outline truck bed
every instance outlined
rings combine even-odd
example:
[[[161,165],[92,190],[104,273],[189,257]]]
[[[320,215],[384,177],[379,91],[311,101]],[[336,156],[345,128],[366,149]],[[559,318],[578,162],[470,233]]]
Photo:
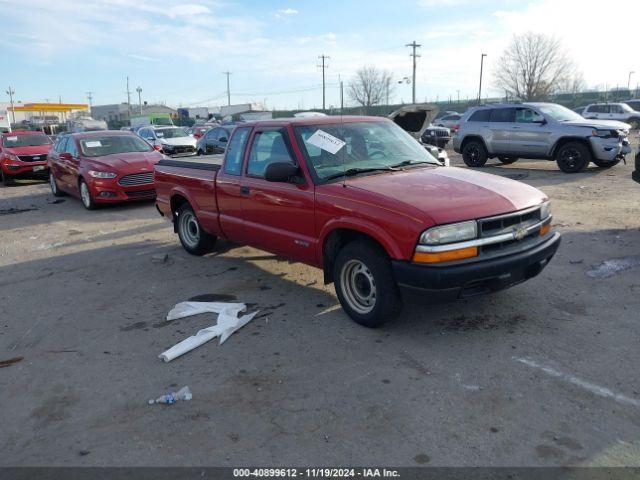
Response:
[[[209,155],[188,157],[176,158],[169,158],[160,160],[156,165],[162,167],[164,166],[169,167],[179,167],[193,169],[213,171],[217,171],[220,169],[224,155],[222,154],[218,154],[214,155]]]

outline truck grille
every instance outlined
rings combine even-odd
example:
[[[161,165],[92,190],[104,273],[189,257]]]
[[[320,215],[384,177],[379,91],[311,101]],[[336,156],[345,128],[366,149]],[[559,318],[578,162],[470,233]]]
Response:
[[[41,155],[19,155],[18,157],[21,161],[26,162],[42,162],[46,161],[48,155],[44,154],[39,154]]]
[[[119,185],[124,186],[131,186],[148,184],[153,183],[153,172],[146,172],[140,173],[127,175],[123,176],[118,182]]]
[[[540,207],[536,207],[521,211],[478,220],[478,232],[480,238],[493,237],[510,233],[530,227],[537,224],[541,221],[541,216]],[[482,253],[487,254],[495,252],[517,243],[525,241],[530,237],[539,236],[539,228],[526,232],[523,237],[519,239],[513,238],[502,242],[481,246]]]
[[[156,193],[155,189],[148,189],[150,190],[131,191],[125,192],[128,197],[131,198],[140,198],[151,197],[156,195]]]
[[[195,152],[195,147],[191,146],[164,146],[163,149],[166,153],[171,154],[178,154],[191,153]]]

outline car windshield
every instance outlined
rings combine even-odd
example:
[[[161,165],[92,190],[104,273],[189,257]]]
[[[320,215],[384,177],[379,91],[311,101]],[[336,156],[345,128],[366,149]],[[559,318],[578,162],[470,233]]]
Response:
[[[389,170],[420,163],[441,165],[439,161],[429,154],[425,148],[406,132],[390,121],[356,122],[350,123],[300,126],[295,129],[303,147],[303,152],[318,177],[323,181],[340,176],[345,172],[357,173],[366,171]]]
[[[177,128],[168,128],[158,129],[155,131],[157,138],[178,138],[190,136],[185,129],[175,127]]]
[[[158,125],[173,125],[172,120],[169,118],[161,117],[157,117],[153,119],[153,124]]]
[[[143,152],[148,152],[154,150],[149,144],[137,136],[131,135],[108,135],[103,136],[94,136],[87,138],[80,139],[80,147],[83,155],[87,157],[95,157],[126,153]]]
[[[547,105],[538,105],[537,108],[544,114],[559,122],[573,121],[584,120],[582,116],[571,110],[567,108],[560,105],[549,104]]]
[[[25,135],[14,135],[4,136],[3,141],[3,146],[8,148],[17,147],[38,146],[42,146],[49,145],[52,143],[48,136],[39,134],[35,134],[31,135],[27,134]]]

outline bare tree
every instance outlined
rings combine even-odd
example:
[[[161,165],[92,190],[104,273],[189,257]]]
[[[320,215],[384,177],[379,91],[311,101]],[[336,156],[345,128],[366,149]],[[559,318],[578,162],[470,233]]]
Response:
[[[514,36],[511,43],[505,50],[497,62],[494,72],[494,78],[496,87],[503,91],[508,92],[509,96],[525,101],[531,101],[547,99],[550,95],[566,88],[573,90],[572,79],[580,80],[573,63],[565,52],[559,40],[553,37],[537,33],[529,32],[518,36]]]
[[[379,104],[386,100],[392,92],[393,87],[391,74],[385,70],[379,70],[373,66],[365,66],[359,69],[348,85],[348,94],[351,99],[361,105],[367,110],[371,106]]]

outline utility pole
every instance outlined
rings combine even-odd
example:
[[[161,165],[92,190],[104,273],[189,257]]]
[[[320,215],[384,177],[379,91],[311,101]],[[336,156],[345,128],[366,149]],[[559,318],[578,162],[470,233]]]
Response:
[[[328,67],[325,62],[326,59],[327,61],[330,57],[323,54],[317,57],[321,60],[321,65],[318,66],[322,69],[322,88],[323,96],[322,109],[325,110],[325,101],[326,97],[325,90],[325,71]]]
[[[11,110],[12,116],[12,123],[15,123],[15,119],[14,104],[13,95],[15,94],[15,90],[14,90],[9,86],[7,91],[6,92],[10,99]]]
[[[629,74],[628,78],[628,82],[627,91],[628,89],[630,93],[630,82],[632,74],[636,73],[634,72],[636,71],[630,71]]]
[[[421,56],[416,53],[416,49],[421,47],[421,44],[417,44],[415,40],[412,43],[404,45],[408,47],[412,47],[412,52],[410,55],[413,59],[413,66],[412,89],[412,103],[415,104],[416,102],[416,58]]]
[[[131,109],[130,96],[131,92],[129,86],[129,78],[127,75],[126,80],[126,87],[127,99],[128,113],[130,119],[131,117]]]
[[[343,111],[344,105],[344,95],[343,82],[341,79],[340,84],[340,98],[341,112],[341,116]]]
[[[90,108],[92,107],[93,93],[95,92],[89,91],[88,91],[84,93],[86,93]]]
[[[138,92],[139,102],[139,107],[140,115],[142,115],[142,106],[141,95],[142,89],[139,85],[136,89],[137,94]]]
[[[488,55],[482,52],[481,57],[480,77],[479,85],[478,102],[480,105],[481,101],[482,84],[483,70],[483,64],[484,58]]]
[[[460,102],[460,90],[456,90],[457,92],[457,103],[459,106]]]
[[[230,75],[233,73],[229,71],[224,71],[226,72],[221,72],[226,75],[227,79],[227,92],[228,106],[232,105],[231,104],[230,97]]]

